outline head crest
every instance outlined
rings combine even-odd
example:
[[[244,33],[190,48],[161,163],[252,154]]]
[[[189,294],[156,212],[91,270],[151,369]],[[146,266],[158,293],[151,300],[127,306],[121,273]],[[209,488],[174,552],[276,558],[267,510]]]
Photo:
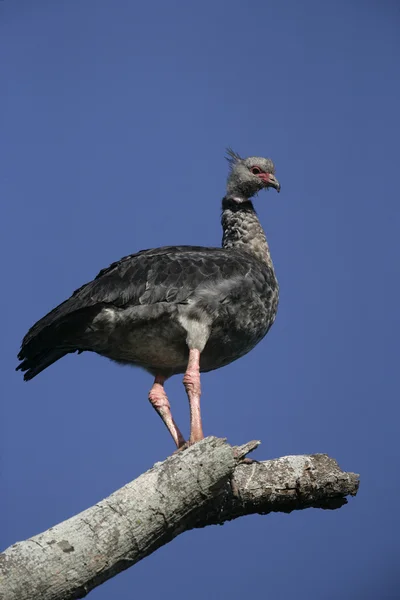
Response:
[[[240,155],[235,152],[230,148],[227,148],[226,151],[227,156],[225,157],[228,162],[229,163],[231,168],[238,162],[243,160],[240,156]]]

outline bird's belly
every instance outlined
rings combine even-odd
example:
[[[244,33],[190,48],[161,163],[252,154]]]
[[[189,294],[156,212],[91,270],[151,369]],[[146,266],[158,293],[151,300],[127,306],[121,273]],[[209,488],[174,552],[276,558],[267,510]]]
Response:
[[[86,339],[90,349],[119,363],[136,365],[145,369],[154,374],[163,374],[170,375],[185,371],[188,358],[188,349],[186,343],[186,332],[177,321],[166,316],[143,323],[139,323],[128,314],[121,311],[112,312],[109,308],[92,324],[91,331],[86,333]]]
[[[172,335],[171,328],[167,331],[163,332],[161,328],[152,332],[147,329],[135,331],[135,333],[120,339],[115,346],[114,351],[108,356],[118,362],[132,364],[141,367],[154,374],[161,374],[170,375],[184,372],[188,361],[189,352],[185,340],[185,332],[181,332],[177,335]]]
[[[100,353],[120,363],[130,364],[142,367],[153,374],[163,374],[167,376],[184,373],[187,366],[189,351],[186,341],[187,332],[176,324],[170,322],[165,327],[160,323],[155,324],[154,328],[137,328],[129,334],[126,330],[121,332],[115,331],[109,338],[106,352]],[[232,324],[224,330],[218,326],[211,330],[210,337],[201,355],[200,366],[202,372],[217,369],[230,363],[249,352],[264,336],[268,329],[246,332],[240,329],[236,329]]]
[[[106,309],[97,317],[85,334],[86,348],[120,363],[139,366],[154,374],[162,374],[169,376],[185,372],[189,354],[187,339],[188,333],[174,308],[168,311],[164,305],[162,314],[153,313],[152,317],[145,320],[141,314],[138,320],[137,311]],[[200,365],[201,371],[210,371],[226,365],[246,354],[265,336],[273,322],[276,310],[259,299],[247,303],[245,311],[241,311],[230,304],[219,308],[218,313],[211,321],[209,337],[201,354]]]

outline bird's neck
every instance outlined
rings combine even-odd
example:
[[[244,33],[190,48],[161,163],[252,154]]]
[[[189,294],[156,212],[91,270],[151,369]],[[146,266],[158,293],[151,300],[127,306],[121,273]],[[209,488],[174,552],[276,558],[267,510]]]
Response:
[[[273,270],[274,270],[269,248],[265,234],[252,203],[249,199],[236,197],[228,195],[222,200],[222,216],[221,220],[223,231],[222,247],[227,249],[232,248],[242,250],[254,255]]]

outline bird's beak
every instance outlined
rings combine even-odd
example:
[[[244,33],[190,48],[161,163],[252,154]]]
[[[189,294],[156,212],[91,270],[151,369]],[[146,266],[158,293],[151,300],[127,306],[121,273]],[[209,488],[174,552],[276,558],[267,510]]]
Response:
[[[262,173],[257,176],[263,181],[265,187],[273,187],[278,191],[276,192],[280,192],[281,187],[279,182],[273,174],[267,173]]]
[[[267,182],[267,187],[272,187],[276,189],[279,194],[281,187],[281,186],[279,182],[275,176],[271,174],[268,174],[268,178],[266,184]]]

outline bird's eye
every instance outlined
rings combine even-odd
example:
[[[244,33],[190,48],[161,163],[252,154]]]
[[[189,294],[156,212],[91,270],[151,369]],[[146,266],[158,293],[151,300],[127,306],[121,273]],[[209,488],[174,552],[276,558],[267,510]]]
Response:
[[[253,174],[257,175],[261,173],[261,169],[259,167],[255,166],[252,166],[254,167],[250,167],[252,168],[250,169]]]

